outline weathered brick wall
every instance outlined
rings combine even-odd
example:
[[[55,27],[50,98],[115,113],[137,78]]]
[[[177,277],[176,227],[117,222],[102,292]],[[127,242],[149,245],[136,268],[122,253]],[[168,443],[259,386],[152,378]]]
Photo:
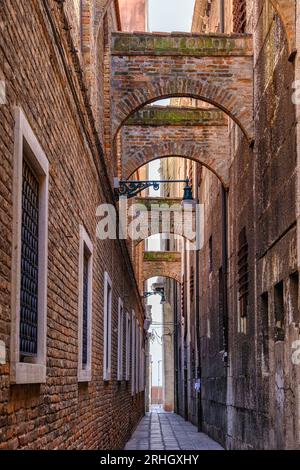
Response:
[[[122,448],[127,438],[143,413],[143,393],[132,398],[130,384],[116,381],[117,347],[117,310],[118,296],[123,297],[125,310],[135,309],[138,318],[143,325],[139,294],[135,288],[129,261],[123,246],[117,241],[97,241],[95,236],[97,220],[95,207],[102,202],[110,202],[111,193],[93,131],[69,50],[65,42],[68,32],[62,30],[60,9],[56,1],[47,2],[53,23],[64,49],[74,88],[73,94],[51,31],[52,31],[43,2],[14,0],[2,2],[0,13],[2,32],[0,39],[0,68],[6,80],[7,104],[0,106],[0,159],[1,163],[0,186],[1,241],[0,260],[0,339],[5,342],[8,362],[0,367],[0,449],[99,449]],[[47,382],[41,385],[10,385],[10,343],[11,319],[10,300],[12,275],[11,265],[13,160],[14,146],[15,106],[21,106],[49,161],[50,167],[49,202],[49,247],[47,337]],[[78,348],[78,279],[79,223],[85,226],[94,245],[92,364],[92,382],[78,385],[77,374]],[[109,271],[113,284],[112,368],[112,381],[103,383],[103,287],[105,270]]]
[[[294,79],[293,65],[289,61],[291,43],[286,40],[284,25],[269,2],[261,2],[253,9],[253,1],[247,1],[248,27],[255,24],[254,39],[254,81],[255,89],[254,114],[255,128],[254,137],[255,143],[253,152],[239,129],[234,124],[230,129],[232,167],[230,172],[229,209],[229,347],[230,369],[225,373],[218,349],[219,306],[216,294],[219,288],[218,273],[221,261],[218,247],[221,243],[221,202],[218,181],[203,169],[201,197],[206,203],[205,220],[205,246],[201,258],[201,304],[205,313],[201,329],[204,335],[202,346],[204,378],[203,392],[205,429],[212,435],[230,448],[297,448],[299,444],[299,406],[297,402],[299,377],[299,369],[291,363],[292,342],[299,338],[299,324],[294,315],[298,287],[293,286],[291,274],[296,270],[295,189],[296,156],[295,135],[295,110],[291,100],[292,92],[291,85]],[[242,332],[239,325],[238,298],[238,269],[239,233],[245,226],[248,240],[249,300],[246,332]],[[274,287],[282,279],[284,284],[285,341],[275,341]],[[213,233],[213,273],[208,273],[209,235]],[[267,321],[263,316],[261,294],[269,295],[269,309]],[[287,8],[284,13],[293,18],[294,12]],[[289,2],[289,7],[294,6],[294,2]],[[226,16],[226,25],[231,23]],[[230,408],[225,408],[226,400]],[[227,435],[223,431],[227,427]],[[266,343],[269,349],[266,353]]]
[[[295,229],[296,211],[295,207],[296,197],[296,161],[295,108],[292,102],[294,71],[294,65],[288,61],[290,50],[283,25],[277,16],[273,16],[274,10],[267,4],[263,4],[257,12],[258,20],[255,35],[256,48],[255,55],[255,76],[260,78],[256,82],[255,111],[256,140],[255,151],[256,224],[257,228],[256,242],[257,264],[257,310],[258,332],[261,339],[265,328],[262,316],[262,303],[261,294],[269,293],[269,370],[265,370],[261,340],[257,349],[259,385],[269,398],[264,407],[258,403],[260,417],[264,422],[265,437],[274,424],[274,431],[269,432],[268,446],[274,448],[299,448],[299,405],[297,401],[300,368],[292,364],[292,342],[299,337],[299,321],[293,316],[293,296],[291,275],[296,269],[296,233]],[[281,280],[284,284],[284,341],[277,341],[275,337],[275,285]],[[265,410],[269,412],[270,420],[265,420]],[[292,10],[285,10],[288,15]]]
[[[112,71],[111,83],[112,103],[112,132],[114,136],[126,119],[136,110],[142,106],[158,99],[174,96],[185,96],[203,100],[222,107],[240,124],[251,142],[253,131],[252,120],[253,112],[253,72],[252,43],[251,36],[229,36],[221,38],[217,35],[211,36],[187,34],[135,34],[117,33],[112,35],[112,57],[111,61]]]
[[[144,253],[143,270],[143,277],[144,281],[145,281],[154,277],[165,277],[173,279],[177,281],[177,282],[181,282],[181,254],[176,252],[151,252],[147,251]]]
[[[178,156],[188,158],[201,163],[209,168],[218,175],[225,185],[228,186],[228,180],[230,160],[228,133],[226,121],[222,120],[223,125],[216,125],[212,122],[202,122],[200,118],[199,121],[193,125],[186,126],[173,125],[170,121],[167,125],[161,126],[145,125],[129,125],[123,126],[121,131],[122,141],[122,148],[123,174],[127,178],[131,175],[141,166],[155,159],[172,156]],[[203,113],[208,113],[207,109]]]

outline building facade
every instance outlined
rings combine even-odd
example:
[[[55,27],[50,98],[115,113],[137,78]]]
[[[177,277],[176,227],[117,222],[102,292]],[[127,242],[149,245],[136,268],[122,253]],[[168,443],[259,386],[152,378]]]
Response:
[[[148,280],[156,276],[163,283],[165,296],[163,333],[164,409],[181,414],[228,449],[299,449],[300,424],[299,313],[299,106],[297,89],[300,77],[299,54],[299,4],[294,0],[196,0],[191,33],[147,33],[147,2],[107,0],[26,1],[2,1],[0,8],[0,215],[0,449],[122,449],[148,406],[149,364],[147,329],[152,316],[143,296]],[[162,179],[190,179],[194,199],[202,206],[201,244],[192,250],[192,239],[173,222],[165,229],[163,213],[152,206],[179,204],[181,209],[182,185],[166,184],[159,199],[138,191],[141,180],[149,180],[148,163],[160,158]],[[136,237],[109,236],[102,221],[106,212],[115,214],[116,221],[122,217],[117,203],[123,191],[131,196],[128,207],[137,202]],[[161,251],[148,251],[148,237],[160,233]],[[170,107],[152,106],[153,102],[171,97]],[[149,209],[156,225],[149,230]]]
[[[96,230],[99,219],[96,208],[102,203],[113,202],[111,180],[117,169],[109,154],[106,136],[109,119],[106,102],[109,34],[121,28],[118,2],[91,1],[24,1],[1,2],[0,78],[5,84],[5,102],[0,104],[1,216],[1,292],[0,337],[1,347],[0,370],[0,449],[99,449],[122,448],[144,412],[144,379],[134,372],[143,359],[144,341],[143,328],[144,312],[129,253],[124,241],[98,239]]]

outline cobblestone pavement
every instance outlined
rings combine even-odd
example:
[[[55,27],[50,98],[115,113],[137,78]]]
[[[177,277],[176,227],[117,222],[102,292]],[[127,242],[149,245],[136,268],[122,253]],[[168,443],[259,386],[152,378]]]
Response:
[[[193,425],[174,413],[167,413],[158,409],[155,409],[149,413],[142,419],[132,437],[126,445],[125,450],[224,450],[221,446],[205,434],[197,432],[197,428]]]

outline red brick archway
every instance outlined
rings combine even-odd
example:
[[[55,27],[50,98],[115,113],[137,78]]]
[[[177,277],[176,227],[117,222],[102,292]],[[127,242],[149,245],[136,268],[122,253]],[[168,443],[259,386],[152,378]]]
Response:
[[[212,171],[220,180],[226,188],[229,184],[229,169],[230,165],[229,156],[229,149],[227,128],[219,128],[217,135],[211,134],[211,140],[208,133],[202,133],[202,138],[198,132],[198,140],[190,138],[191,128],[185,128],[187,140],[176,140],[172,135],[169,128],[163,129],[163,135],[160,139],[158,135],[162,130],[153,130],[148,144],[142,145],[139,149],[138,141],[136,145],[130,145],[132,140],[128,137],[127,141],[128,145],[124,149],[123,165],[124,177],[128,178],[142,166],[156,159],[172,157],[180,157],[190,159],[203,165]],[[141,132],[140,134],[141,140],[145,133]]]
[[[189,238],[184,236],[175,228],[176,229],[171,229],[171,230],[167,232],[161,231],[154,232],[144,236],[139,239],[134,241],[135,246],[136,246],[145,241],[150,237],[152,236],[159,235],[173,235],[182,238],[182,240],[186,240],[194,242],[192,241],[194,240],[189,240]]]
[[[176,280],[180,284],[182,279],[181,270],[181,253],[173,252],[144,252],[143,271],[143,282],[144,282],[154,277],[164,277]]]
[[[112,121],[112,135],[114,139],[117,132],[129,117],[136,111],[147,104],[163,98],[185,96],[208,102],[221,109],[229,115],[241,128],[249,141],[253,140],[253,60],[252,35],[203,35],[187,34],[113,33],[112,38],[111,77]]]
[[[194,242],[194,235],[191,231],[196,230],[196,213],[194,210],[192,213],[184,214],[181,206],[182,198],[145,197],[137,197],[134,202],[139,205],[140,216],[139,231],[139,238],[134,240],[135,247],[136,246],[151,236],[159,234],[170,234],[179,236],[189,241]],[[188,224],[186,231],[185,229],[185,224]],[[145,215],[141,217],[143,213]]]
[[[228,116],[217,108],[180,108],[172,106],[165,107],[157,106],[147,106],[133,115],[120,130],[120,158],[122,155],[122,177],[127,179],[142,166],[154,160],[174,156],[190,159],[202,164],[214,172],[226,188],[229,182],[229,155]]]

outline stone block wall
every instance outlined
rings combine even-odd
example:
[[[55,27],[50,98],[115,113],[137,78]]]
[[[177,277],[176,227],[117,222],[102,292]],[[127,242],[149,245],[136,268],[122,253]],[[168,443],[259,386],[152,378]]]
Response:
[[[290,38],[284,16],[274,9],[271,1],[253,2],[249,0],[247,4],[247,33],[253,32],[254,56],[254,146],[252,151],[242,133],[234,124],[230,126],[231,167],[228,200],[229,267],[228,278],[229,300],[229,369],[225,370],[218,346],[220,342],[218,290],[219,291],[218,271],[221,265],[221,253],[213,250],[221,244],[221,197],[219,183],[204,169],[202,173],[201,198],[206,202],[205,221],[205,246],[201,256],[201,306],[202,318],[201,327],[203,364],[207,373],[203,386],[204,422],[205,428],[210,434],[229,448],[259,449],[264,448],[297,448],[299,444],[299,369],[292,362],[293,342],[299,339],[299,319],[295,313],[299,311],[296,239],[295,179],[296,175],[296,131],[295,108],[292,102],[292,83],[294,79],[294,69],[290,54]],[[240,244],[239,237],[244,227],[247,236],[248,264],[248,297],[247,320],[241,318],[238,277]],[[280,282],[283,286],[283,330],[284,340],[280,340],[276,325],[277,287]],[[209,273],[209,239],[212,234],[213,270]],[[291,8],[294,2],[289,2],[289,8],[282,11],[292,18]],[[226,29],[230,27],[231,20],[227,11],[225,18]],[[218,19],[210,17],[211,24],[218,23]],[[215,360],[209,360],[210,354]]]

